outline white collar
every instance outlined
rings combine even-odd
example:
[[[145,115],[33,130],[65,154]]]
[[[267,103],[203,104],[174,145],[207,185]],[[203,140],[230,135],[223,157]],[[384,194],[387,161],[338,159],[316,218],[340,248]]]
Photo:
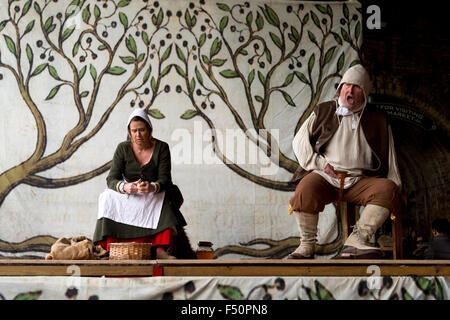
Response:
[[[354,112],[347,108],[348,107],[343,106],[339,96],[338,103],[338,108],[337,108],[335,113],[339,116],[347,116],[351,115],[352,117],[352,129],[353,131],[356,127],[356,118]]]

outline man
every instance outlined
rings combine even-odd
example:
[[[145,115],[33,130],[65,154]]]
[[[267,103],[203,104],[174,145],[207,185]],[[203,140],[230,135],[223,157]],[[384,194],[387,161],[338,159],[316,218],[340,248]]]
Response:
[[[348,238],[341,253],[342,258],[372,259],[382,257],[381,250],[371,245],[369,241],[391,212],[398,210],[399,204],[398,198],[401,182],[398,169],[391,130],[385,114],[366,107],[371,84],[368,73],[362,65],[356,65],[346,71],[339,85],[333,100],[318,104],[294,137],[292,145],[299,164],[292,181],[298,183],[294,195],[290,200],[290,205],[294,213],[300,231],[301,245],[287,257],[291,259],[313,259],[319,214],[327,204],[337,201],[341,183],[339,174],[345,174],[341,200],[358,204],[365,207],[351,234]]]
[[[450,224],[448,220],[444,218],[435,219],[432,223],[432,227],[433,241],[429,245],[429,247],[425,254],[425,259],[450,259],[450,239],[449,235],[450,231]]]

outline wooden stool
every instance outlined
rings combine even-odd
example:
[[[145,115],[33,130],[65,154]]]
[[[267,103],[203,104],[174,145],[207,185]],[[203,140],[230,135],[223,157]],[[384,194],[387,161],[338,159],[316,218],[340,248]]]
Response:
[[[394,260],[402,259],[402,226],[401,215],[399,212],[396,216],[390,215],[389,219],[391,220],[392,226],[392,247],[387,247],[381,246],[382,251],[392,251]],[[345,242],[351,232],[350,227],[356,224],[356,217],[360,207],[352,203],[347,202],[343,201],[340,205],[340,218],[342,225],[343,238]]]

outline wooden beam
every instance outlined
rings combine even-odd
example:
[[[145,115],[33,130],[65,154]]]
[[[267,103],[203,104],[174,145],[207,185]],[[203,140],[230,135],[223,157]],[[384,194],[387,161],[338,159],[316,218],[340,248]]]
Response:
[[[381,276],[407,276],[411,275],[424,276],[450,276],[450,260],[324,260],[241,260],[223,260],[219,259],[211,260],[55,260],[0,260],[0,276],[71,276],[75,273],[81,276],[152,276],[154,265],[163,268],[163,276],[371,276],[373,271],[368,267],[379,266]]]

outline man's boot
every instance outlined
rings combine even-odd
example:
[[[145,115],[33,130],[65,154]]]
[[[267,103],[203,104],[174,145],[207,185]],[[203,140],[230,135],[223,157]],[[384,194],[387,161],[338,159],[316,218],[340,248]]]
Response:
[[[314,259],[314,252],[316,240],[317,228],[318,221],[319,217],[318,214],[314,214],[294,211],[294,213],[298,226],[300,233],[301,242],[299,247],[292,253],[288,255],[287,259]]]
[[[346,241],[342,250],[338,258],[363,259],[380,259],[383,255],[381,249],[372,245],[369,241],[378,229],[382,225],[389,215],[389,209],[376,205],[369,204],[363,211],[360,218],[357,222],[351,234]]]

